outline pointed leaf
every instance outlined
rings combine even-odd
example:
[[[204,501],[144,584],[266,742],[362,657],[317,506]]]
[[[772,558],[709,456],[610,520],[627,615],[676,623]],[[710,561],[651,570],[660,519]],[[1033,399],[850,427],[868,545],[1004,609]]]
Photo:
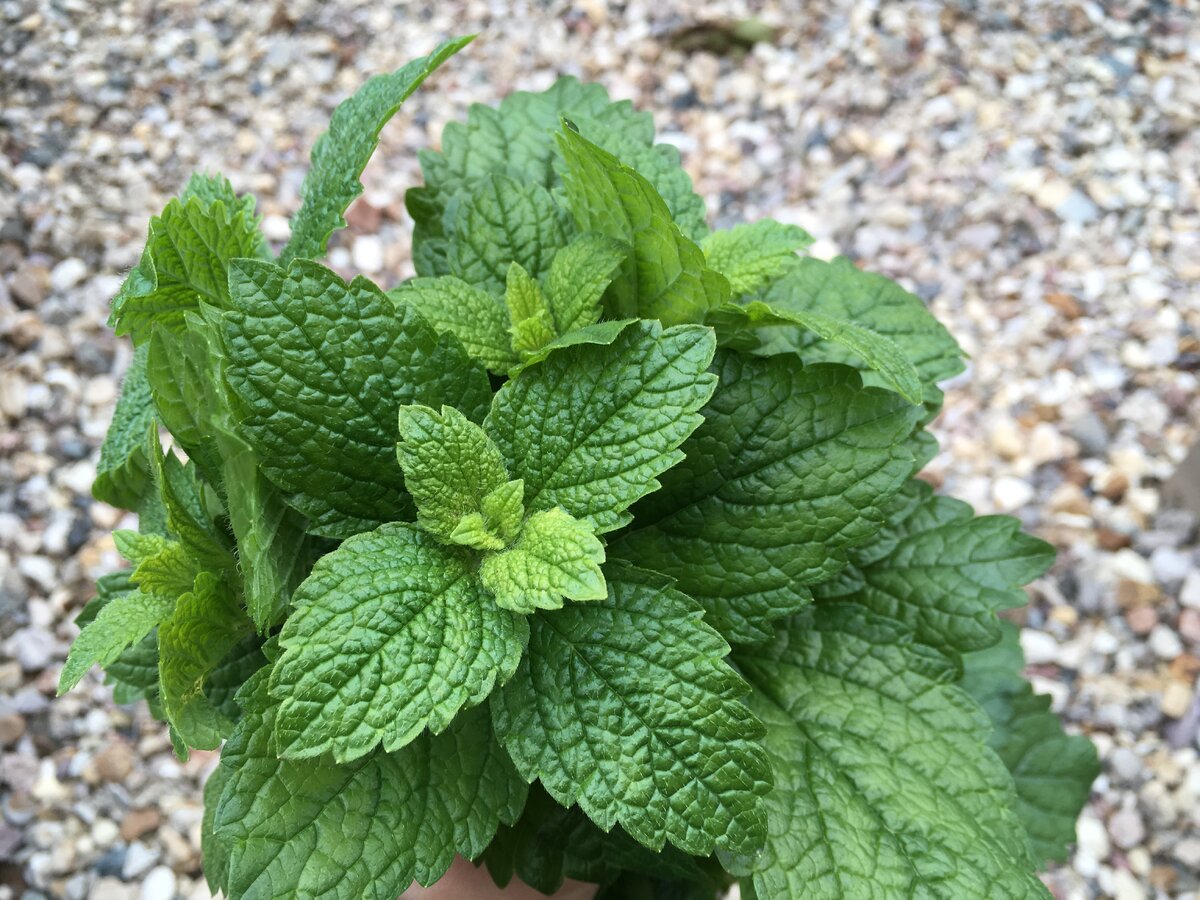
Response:
[[[509,549],[486,556],[479,571],[483,586],[491,592],[499,606],[520,613],[530,613],[537,609],[557,609],[562,607],[564,598],[575,601],[601,600],[608,596],[600,566],[605,560],[604,547],[588,525],[572,517],[558,507],[550,510],[536,513],[527,520],[515,544]]]
[[[118,594],[99,610],[94,620],[87,624],[73,643],[60,676],[58,691],[60,695],[72,689],[95,663],[103,668],[115,660],[127,648],[140,641],[171,613],[174,601],[138,590]]]
[[[709,233],[701,243],[708,265],[726,277],[734,295],[748,294],[759,290],[799,261],[797,252],[814,243],[812,237],[799,227],[765,219],[754,222],[739,224],[730,229]]]
[[[145,450],[146,432],[155,424],[154,407],[147,378],[147,347],[140,347],[135,351],[122,383],[121,393],[101,449],[92,493],[96,499],[124,509],[136,509],[143,496],[152,490],[153,483]]]

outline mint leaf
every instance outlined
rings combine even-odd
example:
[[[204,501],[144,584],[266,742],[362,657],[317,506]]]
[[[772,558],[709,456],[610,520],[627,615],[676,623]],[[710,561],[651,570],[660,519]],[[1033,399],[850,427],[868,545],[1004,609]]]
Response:
[[[700,421],[697,411],[709,399],[715,379],[706,372],[713,350],[712,332],[694,325],[664,329],[656,322],[638,322],[621,330],[611,345],[578,345],[558,350],[537,366],[528,369],[498,390],[484,426],[502,452],[509,473],[524,480],[526,508],[536,511],[559,506],[576,518],[588,521],[598,533],[613,530],[630,521],[627,506],[658,487],[657,477],[682,457],[677,448]]]
[[[690,853],[706,855],[716,847],[752,854],[762,842],[764,825],[759,798],[768,789],[769,773],[755,739],[761,728],[739,700],[746,687],[722,659],[729,648],[716,632],[704,624],[700,609],[659,575],[620,565],[606,567],[609,599],[536,614],[530,618],[529,650],[512,680],[492,697],[493,717],[501,740],[526,780],[539,779],[553,797],[564,805],[576,804],[605,831],[618,823],[643,845],[660,850],[666,841]]]
[[[480,181],[469,194],[462,197],[455,207],[447,257],[449,273],[471,284],[492,292],[503,292],[510,263],[516,262],[536,276],[548,268],[557,249],[566,243],[563,217],[548,191],[536,183],[521,182],[500,174],[492,174]]]
[[[556,334],[560,336],[598,322],[601,315],[601,300],[627,253],[623,245],[601,234],[587,233],[578,236],[556,253],[545,276],[544,286],[552,311]]]
[[[730,229],[711,233],[704,237],[701,244],[708,265],[726,277],[735,296],[758,291],[798,262],[797,252],[812,244],[813,238],[799,227],[765,219],[754,222],[739,224]]]
[[[156,328],[183,329],[186,313],[199,310],[201,301],[223,309],[228,305],[227,275],[229,264],[235,258],[259,256],[263,249],[263,241],[251,203],[230,204],[227,198],[209,200],[210,192],[205,191],[171,201],[159,216],[151,220],[148,240],[138,267],[131,274],[114,300],[110,322],[118,335],[130,335],[134,345],[144,344]]]
[[[524,482],[520,478],[498,487],[485,496],[481,502],[482,515],[489,528],[506,543],[511,542],[517,535],[524,517]]]
[[[1075,823],[1090,794],[1091,785],[1101,771],[1095,746],[1084,736],[1067,736],[1057,716],[1050,711],[1051,697],[1034,694],[1032,686],[1020,676],[1025,664],[1015,625],[1004,622],[1001,640],[993,647],[964,655],[962,688],[985,709],[994,727],[989,743],[1012,774],[1016,788],[1015,810],[1031,839],[1035,861],[1039,864],[1068,859],[1068,847],[1075,841]]]
[[[595,536],[590,526],[574,518],[559,508],[533,514],[526,522],[516,542],[511,548],[485,557],[480,570],[481,582],[493,595],[498,606],[520,613],[530,613],[537,609],[557,609],[562,607],[564,598],[576,601],[600,600],[608,596],[600,565],[605,559],[604,546]]]
[[[279,638],[283,653],[272,675],[271,694],[281,700],[277,726],[278,752],[293,759],[329,752],[340,762],[359,759],[380,743],[386,751],[404,747],[427,727],[434,733],[442,732],[461,708],[476,705],[514,672],[525,644],[526,626],[522,618],[497,607],[474,579],[468,552],[442,545],[412,525],[394,523],[348,540],[320,560],[292,597],[293,610]]]
[[[917,370],[892,340],[853,323],[810,311],[780,312],[757,300],[745,306],[726,304],[710,312],[706,322],[716,328],[722,345],[742,347],[748,337],[751,350],[757,343],[754,337],[755,330],[768,326],[799,326],[827,341],[851,351],[868,370],[875,372],[884,383],[913,403],[922,403],[924,390]]]
[[[499,450],[483,430],[452,407],[443,406],[440,413],[423,406],[404,406],[399,410],[399,434],[402,441],[396,446],[399,462],[404,471],[407,486],[417,506],[418,520],[423,528],[444,541],[450,539],[465,516],[481,511],[483,498],[507,482],[508,478]]]
[[[147,347],[136,349],[125,375],[109,429],[101,446],[96,477],[92,487],[93,496],[102,502],[126,509],[135,509],[153,484],[145,451],[145,438],[148,430],[155,425],[154,410],[147,375]]]
[[[255,452],[265,475],[284,492],[290,504],[309,519],[308,531],[322,536],[346,537],[387,521],[411,517],[412,508],[395,455],[396,420],[402,404],[454,405],[471,418],[479,418],[491,392],[484,370],[471,362],[452,335],[438,336],[411,306],[394,304],[370,282],[358,277],[348,285],[334,273],[316,263],[297,259],[286,271],[270,264],[245,260],[234,265],[229,274],[234,308],[223,317],[228,382],[238,402],[239,430]]]
[[[113,534],[118,549],[124,557],[135,565],[129,579],[143,592],[157,595],[173,601],[192,589],[195,577],[200,571],[199,564],[182,543],[155,535],[141,535],[131,532],[120,531]]]
[[[850,551],[851,565],[836,578],[815,588],[817,598],[855,603],[876,613],[904,622],[922,642],[959,651],[980,650],[993,644],[1000,638],[999,610],[1025,605],[1027,598],[1020,586],[1043,574],[1054,559],[1053,547],[1020,531],[1020,521],[1006,516],[974,517],[970,505],[950,498],[934,496],[928,484],[914,480],[885,509],[886,523],[870,544]]]
[[[201,825],[201,845],[202,867],[209,890],[215,896],[220,890],[228,896],[229,864],[229,845],[217,835],[215,828],[215,816],[218,803],[231,774],[228,766],[218,765],[206,779],[203,790],[203,804],[204,808]]]
[[[227,535],[216,526],[202,484],[197,478],[195,464],[181,462],[172,450],[163,454],[157,450],[157,435],[151,432],[150,439],[156,482],[166,510],[167,524],[171,533],[177,536],[190,557],[202,566],[218,571],[234,568],[235,564]]]
[[[222,753],[221,765],[227,780],[214,815],[214,834],[229,847],[228,894],[247,900],[269,900],[280,897],[391,898],[403,892],[414,878],[427,886],[442,876],[457,852],[472,858],[489,842],[499,823],[515,821],[524,802],[525,788],[491,734],[485,710],[471,710],[459,716],[444,734],[434,737],[424,734],[396,753],[377,752],[342,766],[323,760],[279,759],[275,740],[277,707],[270,704],[265,670],[251,678],[242,693],[247,709]]]
[[[925,403],[933,411],[940,406],[942,395],[936,384],[963,372],[962,352],[955,340],[928,310],[922,300],[883,276],[863,271],[843,257],[827,263],[807,256],[762,295],[761,299],[777,311],[817,313],[864,327],[892,340],[916,368],[925,387]],[[815,335],[774,330],[767,336],[764,349],[768,352],[797,351],[809,362],[838,362],[861,367],[858,354],[848,348],[822,339]],[[867,384],[880,383],[869,373],[865,373]]]
[[[60,676],[58,691],[60,695],[72,689],[95,663],[103,668],[114,661],[127,648],[143,639],[172,612],[174,600],[136,590],[117,594],[99,610],[92,621],[85,626],[72,645]]]
[[[505,301],[512,324],[510,330],[513,348],[522,358],[539,350],[557,336],[555,324],[549,302],[538,283],[517,263],[513,263],[508,269],[505,292]]]
[[[503,303],[485,291],[450,275],[435,278],[419,278],[406,282],[388,294],[397,302],[411,304],[440,333],[448,332],[457,337],[469,355],[493,372],[505,373],[520,360],[512,348],[509,330],[510,320]]]
[[[186,452],[210,482],[221,483],[221,458],[213,437],[214,424],[221,407],[213,380],[214,352],[201,332],[190,326],[176,331],[156,328],[148,342],[147,373],[158,417],[172,436],[174,442]]]
[[[831,898],[869,896],[1050,897],[1032,871],[1026,834],[1010,808],[1014,798],[1011,778],[987,744],[988,724],[982,712],[956,684],[956,664],[930,647],[914,642],[904,626],[849,605],[811,608],[785,622],[771,643],[735,654],[734,659],[754,688],[749,707],[767,724],[765,746],[775,771],[775,789],[764,801],[769,818],[767,848],[747,866],[756,896]]]
[[[672,219],[685,237],[694,242],[700,242],[708,232],[707,217],[703,199],[694,192],[692,180],[681,164],[681,156],[677,148],[668,144],[648,145],[637,138],[623,133],[600,133],[584,124],[580,132],[648,180],[669,210]]]
[[[521,371],[545,360],[556,350],[583,344],[606,345],[612,344],[623,330],[637,320],[628,319],[602,322],[572,330],[548,342],[535,351],[524,354],[522,361],[509,370],[510,377],[515,378]]]
[[[914,427],[920,410],[889,391],[863,387],[856,371],[843,366],[804,366],[791,354],[764,359],[721,352],[715,366],[720,382],[700,427],[683,447],[687,459],[663,476],[663,489],[635,507],[634,528],[614,542],[609,553],[675,577],[682,590],[702,603],[713,625],[734,643],[762,640],[770,636],[770,621],[799,610],[810,601],[810,585],[829,579],[847,563],[847,549],[864,542],[883,525],[886,502],[901,489],[912,470],[912,456],[902,443]]]
[[[607,311],[612,318],[642,317],[659,319],[666,325],[702,320],[706,312],[729,298],[729,284],[723,277],[706,266],[701,249],[681,233],[662,198],[645,178],[607,152],[568,128],[561,130],[557,141],[565,164],[563,179],[570,208],[580,232],[597,232],[627,244],[633,250],[606,294]]]
[[[196,577],[194,588],[178,600],[170,617],[159,628],[160,675],[162,700],[168,719],[185,745],[201,749],[216,749],[232,728],[232,723],[204,692],[205,681],[226,655],[251,631],[251,624],[242,610],[235,592],[213,573],[203,572]]]
[[[342,214],[363,190],[360,177],[376,147],[381,129],[428,76],[473,38],[465,37],[444,42],[429,55],[411,62],[392,73],[373,77],[334,110],[329,129],[314,144],[310,169],[301,187],[302,205],[291,221],[291,237],[279,257],[284,265],[297,258],[317,259],[324,256],[329,238],[333,232],[346,224]]]

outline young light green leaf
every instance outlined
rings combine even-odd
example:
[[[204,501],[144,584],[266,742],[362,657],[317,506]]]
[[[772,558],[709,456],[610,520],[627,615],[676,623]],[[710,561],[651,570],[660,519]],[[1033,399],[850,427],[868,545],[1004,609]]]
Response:
[[[524,480],[516,479],[498,487],[483,498],[481,502],[481,510],[487,526],[507,544],[516,538],[524,518],[525,511],[524,500]]]
[[[597,323],[601,315],[601,299],[627,254],[627,248],[618,242],[599,233],[586,233],[578,236],[555,254],[543,282],[552,312],[556,334],[560,336]]]
[[[251,204],[228,205],[225,199],[208,200],[208,193],[200,192],[192,196],[171,201],[160,216],[152,219],[148,240],[138,267],[131,274],[114,300],[110,321],[118,335],[129,335],[136,346],[143,345],[157,328],[177,330],[183,328],[186,314],[198,310],[202,301],[222,309],[228,306],[227,274],[230,261],[236,258],[257,257],[262,253],[263,242]]]
[[[178,330],[155,329],[148,342],[147,372],[155,407],[159,418],[170,433],[175,444],[184,450],[211,483],[221,484],[221,457],[214,438],[214,426],[225,405],[215,382],[214,351],[200,329],[186,326]]]
[[[836,319],[813,311],[778,311],[759,301],[754,301],[745,306],[726,304],[709,312],[706,322],[716,328],[719,340],[723,346],[739,346],[747,339],[756,345],[756,330],[771,326],[798,326],[851,351],[865,368],[878,374],[884,383],[913,403],[922,403],[924,389],[916,368],[892,340],[849,321]]]
[[[494,372],[503,373],[518,363],[519,357],[512,349],[508,314],[502,302],[485,291],[449,274],[435,278],[417,278],[406,282],[390,292],[389,296],[397,302],[411,304],[440,333],[449,332],[459,339],[470,356]]]
[[[993,647],[963,656],[964,676],[960,686],[984,708],[994,725],[990,743],[1014,778],[1016,793],[1014,809],[1031,838],[1036,863],[1067,860],[1069,845],[1075,841],[1075,823],[1090,794],[1091,785],[1101,770],[1095,746],[1084,736],[1067,736],[1058,717],[1050,711],[1051,697],[1036,694],[1020,673],[1025,667],[1016,626],[1006,622],[1003,626],[1001,640]]]
[[[199,564],[181,542],[155,535],[137,535],[137,547],[130,546],[130,532],[119,532],[114,534],[119,551],[135,565],[129,578],[143,592],[160,596],[173,602],[192,589],[195,578],[201,569]]]
[[[510,328],[513,349],[523,358],[539,350],[557,337],[556,328],[550,304],[539,285],[520,264],[514,262],[508,269],[505,292],[505,301],[512,324]]]
[[[519,364],[512,367],[509,371],[510,378],[514,378],[524,370],[545,360],[554,352],[560,349],[584,344],[603,345],[611,345],[625,328],[637,320],[627,319],[602,322],[578,328],[548,342],[535,352],[527,353]]]
[[[72,689],[95,663],[103,668],[114,661],[127,648],[140,641],[169,616],[174,605],[174,600],[136,590],[116,594],[100,609],[93,620],[85,626],[72,645],[60,676],[58,691],[60,695]]]
[[[314,144],[310,169],[301,187],[302,205],[291,221],[291,237],[279,257],[284,265],[297,258],[317,259],[323,257],[331,234],[346,224],[342,215],[364,188],[359,178],[377,146],[380,132],[402,104],[433,71],[470,41],[472,37],[461,37],[444,42],[429,55],[411,62],[392,73],[373,77],[334,110],[329,128]]]
[[[883,525],[885,503],[901,489],[912,470],[912,454],[902,445],[922,411],[890,391],[862,387],[858,373],[846,366],[805,366],[792,354],[763,359],[722,351],[715,362],[720,382],[702,425],[683,447],[687,459],[663,476],[663,489],[635,507],[634,528],[609,547],[609,553],[677,578],[680,589],[704,605],[710,622],[732,642],[755,642],[770,637],[770,621],[799,610],[810,601],[810,585],[829,579],[847,563],[846,549],[862,543]]]
[[[885,525],[869,544],[851,550],[849,566],[834,579],[813,589],[818,599],[855,603],[881,615],[904,622],[922,642],[959,651],[980,650],[995,643],[1000,638],[1000,624],[995,612],[1027,603],[1022,586],[1042,574],[1054,560],[1053,547],[1020,531],[1020,521],[1006,516],[975,517],[968,503],[935,495],[925,482],[913,481],[884,509]]]
[[[426,406],[402,406],[399,412],[399,433],[401,440],[397,445],[398,458],[405,475],[406,485],[417,507],[418,520],[424,529],[444,541],[449,540],[464,517],[481,511],[483,498],[507,482],[508,478],[499,450],[483,430],[452,407],[443,406],[440,413]]]
[[[769,769],[755,740],[762,728],[740,701],[746,687],[723,659],[729,648],[716,632],[704,624],[699,607],[669,586],[667,578],[618,564],[605,569],[609,595],[606,601],[574,605],[530,617],[530,647],[513,679],[491,699],[498,735],[525,779],[538,779],[560,804],[576,804],[605,831],[618,822],[635,839],[655,850],[669,843],[693,854],[706,855],[718,847],[750,855],[761,845],[765,825],[759,798],[769,789]]]
[[[379,744],[389,751],[405,746],[427,727],[434,733],[444,730],[460,709],[477,704],[512,674],[520,658],[528,631],[524,619],[496,606],[474,578],[470,553],[443,545],[413,525],[394,523],[352,538],[320,560],[293,596],[293,610],[279,638],[284,651],[272,674],[271,693],[280,700],[277,727],[278,752],[289,758],[309,757],[330,751],[339,762],[361,758]]]
[[[136,348],[122,383],[121,393],[101,449],[92,494],[97,500],[130,510],[136,509],[141,500],[154,486],[145,449],[145,433],[155,425],[154,409],[147,377],[147,347]]]
[[[570,129],[565,127],[557,137],[565,168],[563,179],[570,207],[580,232],[597,232],[628,245],[632,250],[606,294],[607,311],[612,318],[659,318],[665,325],[701,321],[707,311],[730,298],[728,281],[706,266],[702,250],[680,232],[666,205],[648,181],[627,165]]]
[[[726,277],[735,296],[757,292],[798,262],[797,252],[812,244],[813,238],[799,227],[765,219],[754,222],[739,224],[728,230],[716,231],[704,237],[701,244],[708,265]]]
[[[450,274],[492,293],[503,293],[510,264],[516,261],[535,276],[547,270],[558,248],[566,243],[563,216],[548,191],[537,183],[521,182],[500,174],[492,174],[483,179],[455,205],[447,258]]]
[[[941,405],[941,393],[936,384],[963,372],[962,351],[946,329],[927,309],[923,301],[884,276],[859,270],[850,260],[841,257],[829,263],[806,256],[784,277],[776,281],[760,298],[774,310],[787,313],[803,312],[822,314],[836,320],[853,323],[892,340],[915,367],[925,387],[925,403],[932,411]],[[863,367],[859,354],[850,348],[824,339],[815,334],[773,329],[765,338],[763,352],[800,352],[807,362],[838,362]],[[867,372],[864,376],[868,384],[881,383],[878,376]]]
[[[484,426],[499,448],[511,475],[523,478],[527,510],[544,510],[559,506],[576,518],[588,521],[599,534],[619,527],[631,520],[626,507],[659,486],[657,477],[683,457],[677,448],[702,419],[697,412],[710,397],[715,380],[707,371],[714,345],[711,331],[697,326],[679,326],[664,330],[658,322],[644,321],[624,328],[609,346],[583,344],[561,349],[503,386],[496,395]]]
[[[784,623],[772,643],[735,653],[734,659],[754,688],[749,707],[767,724],[765,743],[777,784],[765,801],[769,821],[767,847],[744,871],[758,897],[843,898],[881,896],[922,896],[1012,898],[1050,897],[1033,872],[1026,834],[1010,808],[1015,799],[1011,778],[987,744],[987,717],[954,682],[957,665],[936,651],[913,641],[904,626],[849,605],[810,608]]]
[[[538,609],[560,609],[564,598],[576,601],[602,600],[608,595],[600,566],[605,560],[604,547],[587,524],[574,518],[559,508],[534,513],[525,523],[515,544],[509,549],[486,555],[480,569],[480,581],[493,595],[496,603],[503,608],[526,614]]]
[[[489,843],[499,824],[515,821],[523,806],[526,788],[494,738],[484,709],[470,710],[458,716],[446,732],[435,737],[425,734],[395,753],[376,752],[343,766],[328,761],[279,759],[275,739],[277,709],[268,697],[266,669],[249,680],[243,692],[247,710],[221,754],[225,783],[213,817],[214,834],[228,849],[228,894],[241,900],[275,900],[282,897],[318,897],[345,900],[396,898],[414,880],[427,886],[442,877],[456,852],[473,859]]]
[[[395,304],[362,277],[347,285],[335,273],[315,263],[298,259],[286,270],[263,262],[240,261],[230,271],[234,309],[223,316],[227,354],[227,380],[238,402],[239,431],[257,455],[264,474],[284,491],[289,503],[309,520],[310,533],[343,538],[388,521],[413,515],[395,452],[396,420],[402,404],[453,405],[474,420],[480,417],[491,391],[484,369],[471,361],[453,335],[438,336],[411,305]]]
[[[180,598],[171,615],[159,628],[160,677],[162,700],[168,719],[185,746],[201,749],[215,749],[230,732],[233,724],[215,705],[204,691],[206,679],[236,645],[252,631],[252,625],[239,604],[237,594],[221,579],[211,573],[203,572],[196,577],[194,589]]]
[[[215,571],[232,570],[236,563],[232,553],[228,536],[216,526],[202,492],[202,484],[198,481],[195,463],[182,463],[170,449],[164,454],[152,449],[155,480],[166,509],[168,529],[177,536],[189,555],[201,566]],[[152,433],[148,440],[157,446],[157,436]]]

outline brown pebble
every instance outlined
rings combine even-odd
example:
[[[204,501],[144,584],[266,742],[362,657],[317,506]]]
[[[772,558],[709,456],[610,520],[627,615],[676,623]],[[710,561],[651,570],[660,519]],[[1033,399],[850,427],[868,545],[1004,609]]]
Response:
[[[1161,599],[1161,592],[1156,586],[1127,579],[1123,579],[1117,583],[1116,592],[1116,603],[1123,609],[1128,609],[1155,604]]]
[[[7,747],[15,744],[26,731],[26,724],[24,718],[17,714],[0,715],[0,746]]]
[[[1126,621],[1133,633],[1139,635],[1147,635],[1159,621],[1154,608],[1147,606],[1138,606],[1128,611],[1125,616]]]
[[[1046,294],[1046,302],[1068,320],[1075,320],[1084,314],[1084,308],[1080,301],[1072,295],[1059,292]]]
[[[144,808],[130,811],[123,819],[120,826],[120,833],[123,841],[130,842],[158,828],[162,820],[160,812],[154,808]]]
[[[1097,545],[1102,549],[1111,552],[1131,546],[1132,540],[1130,535],[1101,527],[1096,530]]]
[[[1149,880],[1152,886],[1161,891],[1170,892],[1174,887],[1177,882],[1179,873],[1173,866],[1165,865],[1156,865],[1151,868],[1149,876]]]
[[[1127,492],[1130,486],[1130,479],[1124,473],[1117,471],[1112,471],[1101,477],[1096,487],[1100,494],[1111,501],[1117,501]]]
[[[112,783],[123,782],[133,770],[134,756],[132,748],[126,743],[121,740],[108,746],[95,757],[92,763],[100,780]]]

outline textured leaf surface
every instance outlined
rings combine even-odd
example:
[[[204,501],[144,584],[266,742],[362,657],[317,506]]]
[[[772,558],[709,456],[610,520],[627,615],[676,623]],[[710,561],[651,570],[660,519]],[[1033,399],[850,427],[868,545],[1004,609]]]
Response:
[[[941,394],[935,384],[963,372],[962,351],[948,331],[927,309],[923,301],[886,277],[860,270],[849,259],[839,258],[827,263],[808,256],[760,297],[774,309],[787,312],[807,312],[823,314],[837,320],[852,322],[891,339],[916,368],[925,386],[925,403],[932,407],[940,406]],[[775,331],[767,337],[767,348],[772,351],[799,350],[808,362],[838,362],[861,366],[857,352],[810,334]]]
[[[206,680],[228,654],[251,631],[251,623],[246,617],[233,590],[210,572],[197,575],[193,591],[180,597],[169,619],[159,627],[160,677],[163,705],[169,720],[181,739],[187,746],[203,749],[216,749],[232,729],[232,723],[204,692]]]
[[[734,295],[748,294],[759,290],[798,262],[797,252],[813,243],[812,237],[799,227],[765,219],[754,222],[739,224],[730,229],[714,232],[706,236],[701,243],[708,265],[726,277]]]
[[[174,444],[184,450],[211,483],[221,484],[221,459],[213,434],[218,415],[224,412],[224,404],[215,384],[216,352],[198,328],[186,327],[178,330],[156,329],[148,342],[147,373],[155,408],[159,418],[171,436]],[[200,327],[207,328],[201,320]]]
[[[169,449],[164,455],[157,451],[157,437],[153,432],[150,436],[154,458],[155,478],[166,512],[167,525],[171,533],[177,536],[188,554],[198,565],[218,572],[234,568],[235,560],[228,535],[216,525],[204,491],[206,487],[198,478],[195,464],[191,462],[184,463]]]
[[[538,777],[551,795],[563,805],[576,803],[604,830],[618,823],[636,839],[655,850],[668,842],[688,852],[705,856],[716,847],[747,853],[756,851],[764,832],[759,798],[768,788],[769,774],[755,739],[761,728],[739,700],[746,687],[722,659],[729,648],[716,632],[704,624],[699,608],[657,575],[620,565],[606,567],[609,599],[531,616],[529,650],[512,680],[492,697],[496,729],[519,771],[530,781]]]
[[[205,782],[203,793],[203,813],[201,827],[201,842],[202,868],[211,894],[216,895],[218,891],[224,891],[228,897],[229,857],[229,848],[226,842],[217,835],[215,829],[215,816],[218,803],[230,775],[228,766],[218,765]]]
[[[539,511],[559,506],[576,518],[587,520],[601,533],[629,522],[628,505],[658,487],[657,477],[682,457],[677,448],[701,420],[696,411],[708,400],[715,379],[706,372],[713,350],[712,332],[692,325],[663,330],[657,322],[640,322],[622,329],[610,346],[578,345],[558,350],[499,389],[484,426],[500,449],[511,475],[524,479],[526,508]]]
[[[639,317],[659,319],[668,325],[702,320],[706,312],[729,298],[729,286],[724,277],[707,267],[701,249],[681,233],[662,199],[646,179],[604,150],[567,128],[559,135],[559,145],[565,164],[564,183],[571,211],[581,232],[596,232],[629,245],[632,251],[606,294],[608,313],[615,318]]]
[[[649,145],[625,133],[603,133],[589,127],[585,121],[580,132],[609,152],[646,179],[667,206],[673,220],[683,236],[694,242],[700,242],[708,232],[707,217],[703,199],[695,193],[691,178],[682,165],[679,150],[670,144]]]
[[[449,273],[468,283],[492,292],[503,292],[509,265],[515,261],[535,276],[547,270],[558,248],[567,242],[560,211],[546,189],[535,183],[521,182],[500,174],[493,174],[483,179],[456,207],[448,253]]]
[[[93,496],[100,501],[126,509],[135,509],[142,497],[153,485],[145,450],[147,432],[154,424],[154,409],[147,374],[148,349],[143,346],[136,350],[124,377],[120,395],[107,433],[101,446],[96,477],[92,487]]]
[[[522,371],[546,359],[554,352],[562,348],[585,344],[610,345],[625,328],[636,320],[629,319],[602,322],[576,329],[550,341],[535,352],[525,354],[520,364],[513,367],[509,372],[510,377],[514,378]]]
[[[174,604],[173,600],[135,590],[116,594],[98,612],[93,620],[85,626],[72,645],[60,676],[58,692],[62,694],[75,687],[94,663],[104,667],[115,660],[127,648],[139,642],[170,614]]]
[[[1020,521],[1006,516],[974,517],[971,507],[962,501],[936,496],[925,482],[913,481],[886,507],[886,524],[870,543],[850,552],[851,565],[832,580],[815,588],[817,598],[852,602],[909,625],[920,642],[961,651],[978,650],[993,645],[1001,636],[996,611],[1026,604],[1028,598],[1020,587],[1042,574],[1054,560],[1053,547],[1020,531]]]
[[[1058,717],[1050,711],[1051,697],[1034,693],[1030,684],[1021,677],[1024,661],[1016,627],[1005,622],[1001,641],[991,648],[963,656],[963,687],[987,712],[995,728],[989,742],[1013,775],[1017,794],[1014,808],[1031,839],[1035,859],[1041,866],[1050,860],[1066,861],[1069,847],[1075,840],[1075,823],[1090,794],[1091,785],[1101,771],[1096,749],[1085,736],[1067,736]]]
[[[505,300],[512,325],[510,329],[513,349],[523,357],[535,352],[554,339],[557,335],[556,327],[549,301],[536,280],[519,264],[515,263],[509,267],[506,281]]]
[[[426,726],[435,733],[442,731],[461,708],[477,704],[515,671],[528,631],[522,618],[499,608],[474,579],[468,552],[443,546],[415,526],[396,523],[350,539],[320,560],[293,596],[294,609],[279,638],[284,652],[272,673],[271,693],[281,700],[277,728],[280,751],[290,757],[307,757],[330,751],[339,762],[361,758],[378,744],[391,751],[410,743]]]
[[[388,294],[398,302],[412,304],[439,333],[449,332],[459,339],[470,356],[494,372],[503,373],[518,362],[519,356],[512,350],[508,314],[502,302],[485,291],[450,275],[433,278],[417,278],[405,283]]]
[[[467,37],[453,39],[442,44],[426,57],[415,60],[392,73],[373,77],[334,110],[328,131],[319,138],[313,148],[311,166],[301,188],[302,205],[290,222],[292,236],[280,255],[284,264],[296,258],[316,259],[324,256],[330,234],[346,224],[342,214],[363,190],[360,177],[378,143],[379,133],[403,103],[433,71],[472,39]]]
[[[551,305],[557,334],[562,335],[598,322],[601,314],[601,299],[626,255],[625,246],[601,234],[589,233],[578,236],[555,254],[544,280],[544,286]]]
[[[912,469],[912,456],[900,443],[910,434],[920,410],[891,392],[863,387],[856,371],[842,366],[804,366],[791,354],[763,359],[722,352],[715,365],[720,381],[711,403],[703,411],[705,422],[684,446],[687,459],[663,476],[663,489],[636,506],[634,530],[620,537],[609,553],[675,577],[681,590],[703,603],[712,624],[734,643],[761,640],[770,635],[770,621],[795,611],[810,602],[810,585],[831,577],[846,564],[846,549],[866,540],[882,526],[884,505],[900,490]]]
[[[241,431],[259,457],[264,473],[288,495],[289,502],[309,519],[309,532],[342,538],[387,521],[411,517],[412,508],[395,455],[396,424],[399,407],[411,403],[455,406],[472,418],[479,418],[491,392],[486,375],[451,334],[438,336],[413,307],[393,302],[361,277],[347,285],[333,272],[317,264],[299,259],[286,271],[270,264],[244,261],[233,267],[230,275],[235,307],[225,318],[229,384],[240,401]]]
[[[530,613],[537,609],[557,609],[562,607],[564,598],[576,601],[600,600],[608,596],[600,565],[605,559],[604,546],[595,536],[590,526],[572,517],[559,508],[533,514],[526,522],[512,548],[486,556],[480,570],[481,584],[491,592],[498,606],[521,613]]]
[[[346,900],[393,900],[414,878],[427,885],[444,875],[456,851],[470,857],[478,856],[501,822],[514,822],[523,805],[526,788],[491,735],[485,709],[461,714],[444,734],[432,738],[427,733],[396,753],[376,752],[346,765],[333,765],[328,759],[290,760],[278,758],[274,737],[276,709],[266,693],[266,671],[250,681],[243,693],[248,709],[221,754],[227,781],[214,815],[215,832],[229,847],[229,894],[242,900],[283,900],[294,897]]]
[[[1050,896],[1032,872],[1026,835],[1010,807],[1014,799],[1011,777],[987,744],[988,722],[979,707],[955,684],[956,664],[931,648],[914,642],[903,626],[853,606],[813,607],[786,622],[771,643],[735,654],[735,660],[754,687],[750,707],[767,725],[765,745],[775,771],[776,786],[765,802],[769,818],[767,848],[753,865],[753,886],[759,898],[934,897],[957,898],[1025,898]]]
[[[449,540],[464,517],[482,510],[483,498],[509,480],[499,451],[481,427],[472,422],[455,408],[443,406],[440,412],[421,406],[405,406],[400,409],[398,456],[406,477],[406,484],[417,506],[418,520],[423,528],[443,540]]]
[[[809,311],[778,311],[761,302],[754,301],[744,306],[726,304],[710,312],[706,321],[715,327],[723,345],[738,346],[746,337],[755,342],[753,330],[770,326],[800,326],[823,339],[851,351],[865,368],[877,373],[886,385],[914,403],[922,402],[924,389],[917,370],[893,341],[882,335],[848,321]]]

